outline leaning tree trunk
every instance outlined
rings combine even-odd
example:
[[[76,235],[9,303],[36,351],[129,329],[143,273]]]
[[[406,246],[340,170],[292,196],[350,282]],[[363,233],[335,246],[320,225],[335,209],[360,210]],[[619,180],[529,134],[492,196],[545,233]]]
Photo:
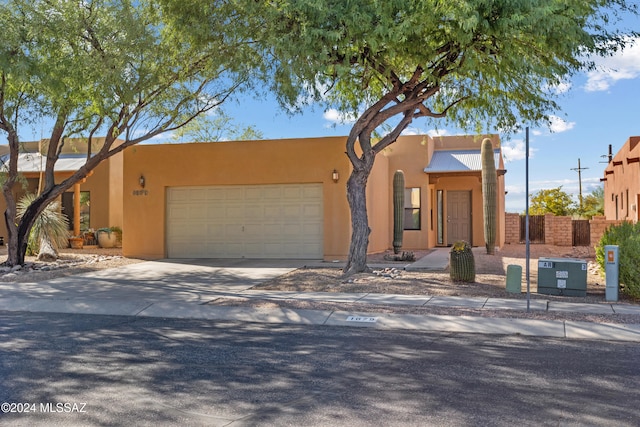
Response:
[[[25,256],[28,244],[28,239],[31,228],[37,217],[51,200],[58,196],[64,190],[60,190],[55,193],[49,191],[46,196],[42,195],[35,200],[25,211],[16,225],[16,201],[12,196],[7,198],[7,191],[4,192],[7,204],[7,208],[5,212],[5,222],[8,232],[8,246],[7,259],[5,264],[9,266],[24,265],[25,261]]]
[[[25,258],[28,242],[28,234],[26,229],[22,226],[23,222],[22,221],[17,225],[14,223],[10,225],[13,220],[11,218],[15,218],[15,215],[11,216],[11,211],[8,207],[5,213],[5,223],[7,227],[8,234],[7,251],[7,259],[5,264],[9,266],[22,265],[25,263]]]
[[[363,169],[354,169],[349,178],[347,184],[347,195],[351,216],[352,233],[349,251],[348,260],[343,272],[347,276],[355,273],[367,271],[368,269],[366,264],[370,230],[368,222],[368,217],[366,205],[366,185],[371,169],[370,167]]]

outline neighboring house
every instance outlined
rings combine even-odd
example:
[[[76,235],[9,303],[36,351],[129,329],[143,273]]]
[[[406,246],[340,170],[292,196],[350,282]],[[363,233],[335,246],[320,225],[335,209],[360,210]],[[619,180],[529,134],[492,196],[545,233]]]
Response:
[[[63,213],[69,218],[70,235],[92,228],[94,229],[112,226],[122,226],[122,189],[123,157],[121,153],[103,162],[86,178],[63,194],[60,201]],[[17,200],[26,193],[37,193],[41,178],[44,186],[43,172],[46,163],[47,139],[40,141],[22,143],[18,163],[18,170],[25,179],[22,188],[18,185],[14,191],[14,196]],[[54,169],[56,182],[61,182],[76,171],[86,162],[87,142],[82,139],[68,139]],[[0,170],[5,170],[8,159],[8,146],[0,146]],[[0,221],[0,235],[6,239],[7,233],[5,221]],[[4,212],[6,208],[5,198],[0,196],[0,211]],[[98,138],[94,145],[94,153],[103,140]]]
[[[226,257],[231,258],[301,258],[334,260],[346,258],[350,239],[350,215],[346,197],[346,184],[351,168],[345,152],[346,137],[182,144],[141,145],[125,150],[123,174],[123,251],[125,256],[149,259]],[[457,240],[468,240],[475,246],[484,246],[480,154],[481,136],[455,136],[449,137],[404,136],[378,156],[369,180],[367,193],[369,224],[371,229],[369,253],[380,252],[392,248],[393,232],[392,183],[394,172],[399,169],[404,171],[406,190],[405,207],[406,217],[403,250],[417,250],[450,245]],[[505,226],[504,168],[498,135],[491,135],[498,174],[498,219],[497,246],[503,246]]]
[[[605,216],[607,220],[626,220],[636,222],[638,221],[638,207],[640,204],[640,136],[632,136],[627,140],[623,146],[609,162],[604,172],[604,177],[600,180],[604,181],[604,204]]]

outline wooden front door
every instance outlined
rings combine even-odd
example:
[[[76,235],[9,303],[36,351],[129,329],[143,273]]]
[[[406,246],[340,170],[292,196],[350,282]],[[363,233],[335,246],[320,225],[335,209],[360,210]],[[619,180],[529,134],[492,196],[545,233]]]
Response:
[[[468,241],[471,245],[471,191],[447,191],[447,244],[451,245],[460,240]]]

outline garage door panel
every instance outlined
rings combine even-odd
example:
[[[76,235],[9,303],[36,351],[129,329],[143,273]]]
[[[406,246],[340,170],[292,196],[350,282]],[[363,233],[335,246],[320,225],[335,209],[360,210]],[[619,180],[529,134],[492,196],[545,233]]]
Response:
[[[295,184],[289,185],[216,186],[197,188],[185,187],[169,188],[167,196],[167,241],[169,257],[181,258],[188,257],[243,257],[266,258],[321,258],[323,251],[323,237],[322,184]]]
[[[323,195],[323,191],[322,186],[303,186],[302,189],[302,198],[305,199],[311,199],[322,200]]]
[[[261,193],[264,200],[269,200],[271,201],[276,200],[274,201],[282,200],[282,189],[279,187],[267,187],[269,188],[262,189]]]
[[[264,219],[267,220],[277,220],[282,217],[282,207],[278,205],[271,205],[271,204],[264,207]]]

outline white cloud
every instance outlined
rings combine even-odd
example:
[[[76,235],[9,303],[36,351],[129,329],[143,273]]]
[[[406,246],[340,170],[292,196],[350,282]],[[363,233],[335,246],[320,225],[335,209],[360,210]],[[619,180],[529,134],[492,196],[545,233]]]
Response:
[[[357,118],[355,114],[342,112],[332,108],[328,110],[323,113],[323,118],[328,121],[332,125],[343,125],[356,123],[355,122]]]
[[[548,85],[548,90],[553,93],[557,95],[563,94],[567,92],[571,89],[572,85],[570,82],[561,82],[556,85]]]
[[[568,92],[571,88],[572,86],[570,82],[562,82],[555,86],[553,89],[557,94],[562,94]]]
[[[446,136],[450,135],[449,131],[445,129],[431,129],[426,132],[429,136],[433,137],[442,136]]]
[[[505,162],[509,162],[521,160],[525,159],[526,155],[526,146],[525,141],[521,140],[512,140],[502,144],[502,151],[504,158]],[[529,146],[529,154],[531,159],[537,150]]]
[[[587,72],[587,81],[585,85],[586,92],[605,91],[619,80],[628,79],[634,79],[640,77],[640,39],[636,38],[635,40],[631,40],[625,49],[614,54],[608,57],[599,57],[594,59],[597,69]]]
[[[544,133],[542,131],[538,130],[532,130],[532,132],[531,132],[533,136],[540,136]]]
[[[404,135],[419,135],[423,133],[424,132],[420,129],[415,127],[408,127],[404,129],[401,134]]]
[[[555,133],[559,133],[564,132],[570,130],[575,127],[575,122],[568,122],[561,118],[557,116],[552,115],[549,117],[550,121],[550,130]]]

